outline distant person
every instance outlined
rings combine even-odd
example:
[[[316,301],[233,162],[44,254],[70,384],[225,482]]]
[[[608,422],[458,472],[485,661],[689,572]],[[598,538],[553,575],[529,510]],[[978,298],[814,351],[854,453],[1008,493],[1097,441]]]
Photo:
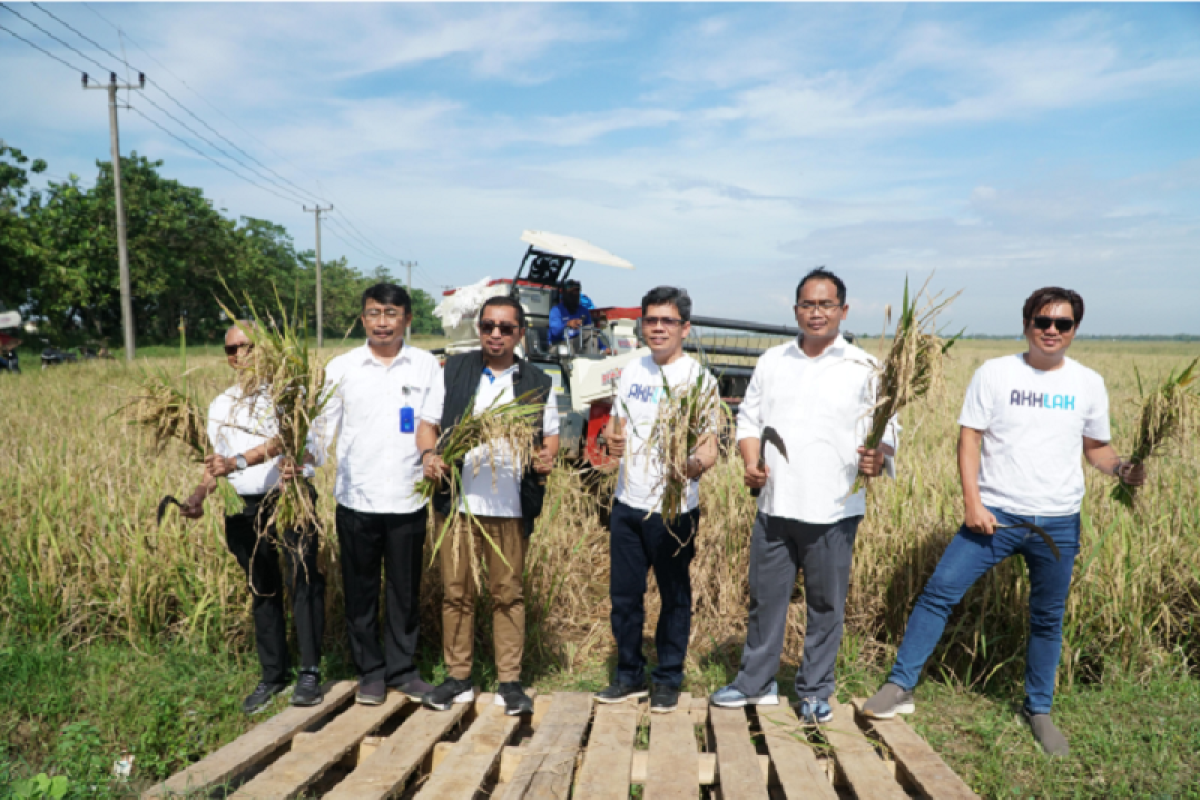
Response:
[[[262,673],[261,682],[242,704],[243,711],[251,715],[264,708],[289,682],[290,661],[284,605],[284,581],[274,526],[267,526],[277,500],[281,474],[277,457],[265,464],[265,444],[277,434],[274,408],[265,392],[246,399],[237,383],[213,400],[208,413],[208,436],[214,452],[206,461],[207,478],[186,501],[180,513],[189,520],[202,518],[204,499],[216,488],[215,477],[225,476],[245,504],[240,512],[225,515],[226,544],[247,577],[251,593],[256,645]],[[309,706],[320,704],[324,697],[319,673],[324,629],[325,579],[318,566],[318,540],[315,531],[287,530],[283,535],[287,588],[292,597],[301,668],[291,698],[292,705]],[[225,351],[228,365],[239,371],[253,346],[242,328],[253,323],[243,322],[231,326],[225,334]],[[257,465],[249,465],[246,455],[255,452]]]
[[[844,281],[821,267],[806,274],[797,287],[794,313],[801,334],[791,342],[769,349],[758,361],[738,413],[737,437],[748,487],[762,490],[750,542],[749,588],[750,594],[746,640],[736,680],[710,696],[714,706],[778,705],[777,673],[785,636],[789,606],[798,571],[803,570],[806,606],[803,658],[794,678],[800,717],[807,724],[826,723],[833,717],[829,699],[836,689],[835,669],[842,636],[856,534],[866,510],[866,491],[850,492],[858,474],[877,477],[894,454],[895,426],[890,427],[880,448],[867,451],[863,446],[875,401],[876,362],[873,357],[844,339],[839,328],[849,312]],[[788,458],[762,437],[767,427],[775,430],[788,450]]]
[[[439,435],[451,431],[469,411],[478,412],[529,395],[524,401],[543,409],[538,421],[541,445],[532,468],[514,463],[515,456],[506,446],[485,444],[469,452],[461,469],[462,491],[458,507],[451,508],[449,491],[435,496],[435,530],[442,531],[446,516],[454,516],[452,532],[472,536],[473,551],[486,561],[493,610],[491,623],[498,685],[495,700],[511,716],[533,712],[533,704],[520,683],[525,634],[524,567],[529,538],[542,505],[545,474],[550,472],[559,448],[559,418],[551,378],[529,362],[516,358],[515,347],[524,339],[525,317],[519,302],[504,296],[489,298],[479,311],[478,324],[481,349],[449,357],[444,368],[444,403],[438,424],[423,422],[419,434],[424,475],[431,480],[444,479],[447,467],[435,450]],[[439,551],[443,590],[442,613],[446,680],[425,697],[425,706],[441,711],[475,700],[471,677],[475,631],[475,569],[465,545],[456,550],[447,537]],[[475,523],[465,516],[469,509]]]
[[[1027,352],[988,360],[973,374],[959,419],[958,460],[966,520],[947,547],[911,613],[895,663],[885,685],[862,706],[864,715],[882,719],[915,712],[913,692],[924,666],[941,637],[949,614],[978,579],[1010,556],[1021,554],[1029,573],[1030,636],[1027,650],[1023,715],[1040,745],[1050,756],[1067,756],[1070,745],[1050,717],[1062,642],[1062,623],[1080,538],[1080,511],[1085,489],[1080,454],[1095,468],[1135,486],[1145,483],[1145,468],[1121,460],[1110,445],[1109,401],[1102,376],[1065,356],[1084,316],[1084,301],[1076,292],[1056,287],[1039,288],[1025,302],[1022,313]],[[1057,555],[1031,525],[1042,529],[1057,546]]]
[[[593,318],[588,307],[581,302],[581,283],[572,279],[563,283],[560,302],[551,309],[549,324],[550,343],[555,344],[579,337],[583,328],[593,326]]]
[[[617,664],[613,684],[593,696],[600,703],[616,703],[648,695],[642,646],[648,571],[653,569],[662,602],[655,635],[658,663],[653,673],[650,711],[657,713],[671,712],[677,707],[691,627],[692,595],[689,568],[695,554],[695,535],[699,519],[699,479],[717,459],[716,418],[711,433],[704,433],[686,459],[687,488],[674,524],[668,526],[661,513],[665,466],[647,440],[659,415],[664,383],[683,392],[700,380],[705,392],[718,392],[716,380],[697,361],[683,352],[683,342],[690,330],[691,301],[685,291],[672,287],[657,287],[642,298],[643,333],[651,353],[626,365],[621,372],[613,416],[605,430],[609,454],[622,459],[610,522],[610,572],[611,626],[617,647]]]

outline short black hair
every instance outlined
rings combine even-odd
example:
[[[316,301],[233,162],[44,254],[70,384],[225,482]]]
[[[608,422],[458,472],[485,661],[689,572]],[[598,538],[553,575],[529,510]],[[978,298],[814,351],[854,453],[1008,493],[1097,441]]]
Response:
[[[374,300],[381,305],[401,307],[410,315],[412,306],[410,296],[404,288],[393,283],[381,282],[367,288],[363,293],[361,303],[364,310],[367,300]]]
[[[687,293],[686,289],[668,286],[660,286],[652,289],[642,298],[641,309],[644,317],[649,307],[655,305],[673,305],[677,310],[682,322],[690,322],[692,306],[692,302]]]
[[[482,321],[483,315],[485,310],[490,307],[507,307],[515,309],[519,327],[526,328],[526,321],[524,309],[518,301],[507,295],[499,295],[488,298],[481,307],[478,313],[477,322]]]
[[[796,302],[800,303],[800,295],[803,288],[806,283],[811,280],[827,280],[831,282],[835,285],[837,295],[839,303],[844,306],[846,302],[847,291],[845,283],[836,275],[823,266],[819,266],[808,273],[802,278],[797,287],[796,292]]]
[[[1084,313],[1084,302],[1082,298],[1077,292],[1059,287],[1044,287],[1033,292],[1025,301],[1022,312],[1024,324],[1027,326],[1038,312],[1047,305],[1055,303],[1070,303],[1076,327],[1081,323]]]

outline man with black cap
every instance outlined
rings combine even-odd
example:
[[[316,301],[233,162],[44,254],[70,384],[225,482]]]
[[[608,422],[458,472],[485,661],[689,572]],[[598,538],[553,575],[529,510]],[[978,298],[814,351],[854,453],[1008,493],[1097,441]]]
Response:
[[[571,278],[562,284],[561,301],[551,310],[549,323],[550,343],[555,344],[580,337],[584,326],[593,326],[594,322],[590,311],[581,301],[581,283]]]

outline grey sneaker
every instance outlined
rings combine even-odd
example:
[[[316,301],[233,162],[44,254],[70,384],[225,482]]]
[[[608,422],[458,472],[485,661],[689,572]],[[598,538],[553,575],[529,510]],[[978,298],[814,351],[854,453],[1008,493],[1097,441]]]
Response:
[[[434,690],[433,686],[418,677],[396,687],[399,692],[415,702],[423,702],[426,696]]]
[[[311,670],[301,672],[296,682],[290,703],[295,706],[313,706],[318,705],[324,700],[324,694],[320,682],[319,672]]]
[[[888,682],[873,696],[862,705],[861,712],[864,716],[877,719],[891,719],[897,714],[911,714],[915,712],[915,705],[912,692],[893,683]]]
[[[1034,736],[1047,755],[1054,757],[1065,757],[1069,755],[1069,745],[1066,738],[1053,723],[1049,714],[1033,714],[1027,708],[1022,708],[1022,716],[1029,725]]]
[[[360,679],[356,694],[356,703],[366,705],[380,705],[385,702],[387,695],[387,688],[384,680],[366,681]]]
[[[287,688],[287,684],[260,682],[253,692],[244,699],[242,706],[243,712],[250,716],[264,710],[275,695],[279,694]]]
[[[648,691],[645,685],[637,686],[629,686],[614,680],[614,683],[602,690],[594,693],[593,697],[598,702],[606,704],[620,703],[630,699],[636,700],[648,696]]]

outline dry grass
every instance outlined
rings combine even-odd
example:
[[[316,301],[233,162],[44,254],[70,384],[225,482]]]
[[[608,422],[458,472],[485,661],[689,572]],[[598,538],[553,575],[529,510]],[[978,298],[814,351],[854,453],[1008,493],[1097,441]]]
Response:
[[[0,405],[9,421],[0,449],[0,613],[30,629],[59,633],[72,643],[96,637],[121,637],[134,643],[165,635],[208,647],[249,647],[249,600],[243,578],[225,549],[220,521],[212,513],[197,524],[172,517],[159,529],[152,524],[155,504],[166,490],[196,477],[187,450],[173,444],[160,457],[148,432],[103,418],[133,390],[140,375],[117,364],[92,362],[0,381]],[[1100,679],[1112,664],[1148,672],[1179,653],[1200,658],[1200,486],[1193,475],[1200,444],[1188,438],[1154,461],[1135,516],[1108,498],[1112,479],[1088,470],[1081,552],[1065,621],[1062,680]],[[946,402],[915,404],[908,415],[898,457],[898,480],[875,482],[858,540],[847,615],[847,633],[863,644],[859,658],[880,659],[898,642],[912,604],[962,517],[954,460],[955,419],[966,382],[984,359],[1021,350],[1020,342],[960,342],[946,370]],[[577,670],[607,658],[613,649],[608,620],[608,535],[597,519],[596,499],[604,490],[586,487],[581,477],[556,469],[527,561],[528,661],[533,671]],[[696,669],[713,660],[735,664],[744,635],[748,544],[753,512],[737,463],[724,462],[702,481],[702,515],[693,570],[695,612],[690,660]],[[1019,680],[1024,651],[1028,584],[1019,562],[1009,562],[981,581],[964,601],[930,667],[950,669],[969,684],[987,679]],[[1196,356],[1196,345],[1077,342],[1071,355],[1105,376],[1112,399],[1117,452],[1131,453],[1139,428],[1134,360],[1146,379],[1157,381]],[[324,537],[321,560],[329,580],[329,637],[344,639],[336,548]],[[231,375],[220,359],[207,357],[189,377],[196,395],[206,401],[227,387]],[[435,642],[440,629],[437,570],[428,570],[423,607],[425,635]],[[795,603],[790,614],[784,659],[796,660],[802,643],[803,605]],[[329,525],[333,515],[331,466],[318,471],[319,515]],[[657,619],[657,596],[648,597],[648,634]],[[477,653],[487,659],[491,643],[481,636]]]

